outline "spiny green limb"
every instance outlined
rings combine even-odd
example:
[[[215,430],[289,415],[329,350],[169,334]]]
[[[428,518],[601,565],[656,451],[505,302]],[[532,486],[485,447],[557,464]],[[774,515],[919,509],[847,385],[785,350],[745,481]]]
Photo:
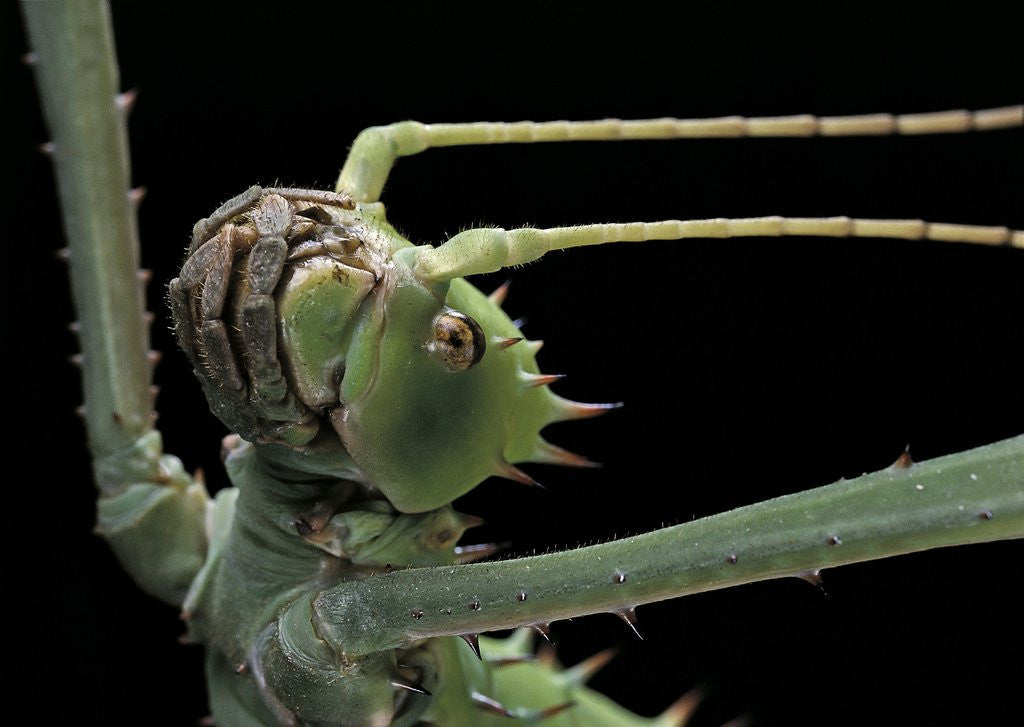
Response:
[[[160,355],[148,349],[148,329],[153,317],[144,311],[144,287],[151,275],[140,268],[135,214],[145,190],[130,187],[126,117],[137,97],[134,91],[120,93],[108,5],[98,0],[63,3],[23,2],[23,9],[33,49],[33,65],[52,141],[43,146],[54,163],[68,248],[60,257],[69,263],[77,320],[72,326],[83,351],[73,359],[81,369],[85,403],[82,408],[100,496],[97,530],[107,539],[125,567],[145,591],[179,607],[189,585],[203,563],[207,546],[204,522],[208,498],[201,481],[192,480],[176,458],[163,454],[159,432],[154,430],[152,371]]]
[[[699,220],[668,220],[653,222],[610,223],[546,229],[524,228],[509,230],[498,228],[477,228],[464,231],[437,248],[419,247],[414,271],[424,281],[444,281],[498,270],[535,261],[550,251],[617,242],[703,238],[802,236],[831,237],[866,237],[957,242],[1024,248],[1024,233],[1003,227],[935,223],[918,220],[857,219],[848,217],[808,218],[771,216],[752,218],[718,218]]]
[[[352,656],[405,646],[428,637],[479,633],[603,612],[618,613],[638,605],[699,592],[938,547],[1024,537],[1024,435],[1001,442],[903,468],[891,468],[846,481],[740,508],[729,512],[630,538],[571,551],[508,561],[403,571],[328,588],[312,598],[313,615],[322,638]],[[464,604],[479,602],[480,607],[472,610]]]
[[[137,438],[152,428],[151,379],[143,289],[138,279],[139,255],[134,209],[141,195],[130,190],[126,116],[134,94],[119,94],[119,76],[114,57],[114,44],[107,4],[96,0],[69,3],[22,2],[35,60],[32,64],[52,140],[45,145],[54,163],[63,218],[82,355],[82,370],[86,421],[91,452],[98,457],[132,446]]]

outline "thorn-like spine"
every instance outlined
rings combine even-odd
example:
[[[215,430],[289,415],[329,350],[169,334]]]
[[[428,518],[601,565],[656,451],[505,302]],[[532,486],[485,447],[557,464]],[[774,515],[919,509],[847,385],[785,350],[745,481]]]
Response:
[[[554,645],[555,643],[551,635],[550,624],[542,622],[537,622],[529,626],[542,636],[547,643]]]
[[[161,351],[150,349],[146,353],[147,361],[151,368],[155,368],[161,360],[163,355]]]
[[[565,684],[580,686],[587,682],[610,662],[617,654],[617,649],[605,649],[580,662],[562,673],[560,678]]]
[[[531,456],[531,460],[540,463],[583,468],[601,468],[601,464],[586,457],[541,440]]]
[[[131,189],[128,193],[129,202],[133,209],[137,209],[146,196],[147,190],[146,186],[139,186]]]
[[[458,563],[469,563],[478,561],[489,557],[509,547],[510,543],[484,543],[462,546],[456,546],[454,549],[454,554]]]
[[[71,364],[77,368],[81,369],[85,358],[82,353],[77,353],[70,356],[68,360]]]
[[[908,443],[903,451],[890,467],[890,469],[896,470],[901,469],[908,469],[914,465],[914,462],[910,453],[910,447]]]
[[[38,151],[45,156],[49,157],[53,157],[56,150],[56,146],[54,142],[50,141],[48,142],[42,143],[37,146]]]
[[[129,89],[129,90],[121,93],[116,96],[116,103],[120,111],[127,116],[131,111],[133,109],[138,97],[138,89]]]
[[[478,634],[471,633],[469,634],[461,634],[460,636],[472,649],[478,658],[482,661],[481,651],[480,650]]]
[[[805,571],[796,574],[797,577],[817,587],[821,588],[822,584],[821,569],[813,569]]]
[[[522,337],[504,337],[496,336],[492,338],[492,342],[496,345],[499,350],[504,350],[520,342],[526,340]]]
[[[529,486],[543,488],[543,486],[532,477],[518,468],[511,464],[506,462],[502,462],[498,464],[495,474],[500,477],[524,484]]]
[[[79,335],[81,331],[81,323],[78,321],[73,321],[66,326],[70,332],[76,335]]]
[[[535,355],[541,350],[544,345],[544,341],[539,339],[535,340],[526,340],[526,346],[531,354]]]
[[[501,307],[506,298],[510,286],[511,280],[507,280],[499,286],[488,296],[488,300],[492,303],[500,307]]]
[[[62,247],[55,251],[54,255],[57,259],[61,261],[66,262],[70,259],[71,255],[71,251],[69,247]]]
[[[519,378],[526,388],[532,388],[549,385],[565,377],[565,374],[534,374],[520,371]]]
[[[391,678],[390,685],[395,689],[399,689],[427,696],[432,696],[432,693],[421,684],[412,681],[399,676]]]
[[[635,607],[631,607],[615,611],[615,613],[623,622],[627,624],[639,640],[643,640],[643,637],[640,633],[637,627],[637,619],[635,609]]]
[[[660,715],[656,719],[657,727],[684,727],[690,719],[704,697],[704,690],[698,687],[687,692]]]
[[[623,407],[623,402],[605,403],[582,403],[559,397],[555,398],[554,416],[551,421],[561,421],[592,418]]]
[[[485,659],[486,662],[495,667],[501,667],[533,662],[537,660],[532,653],[512,656],[491,658]]]
[[[576,704],[575,700],[570,700],[563,703],[557,704],[539,711],[536,716],[537,719],[542,720],[552,717],[575,706]]]
[[[478,692],[473,691],[470,696],[472,701],[477,708],[502,716],[509,717],[515,717],[516,715],[499,702]]]

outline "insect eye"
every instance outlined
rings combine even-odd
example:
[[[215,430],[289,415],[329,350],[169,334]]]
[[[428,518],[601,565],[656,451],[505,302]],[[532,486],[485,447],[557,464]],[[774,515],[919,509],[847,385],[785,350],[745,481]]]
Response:
[[[486,343],[483,331],[474,319],[458,311],[448,310],[437,317],[434,321],[434,340],[428,344],[428,349],[450,370],[455,372],[467,370],[481,360],[485,352]]]

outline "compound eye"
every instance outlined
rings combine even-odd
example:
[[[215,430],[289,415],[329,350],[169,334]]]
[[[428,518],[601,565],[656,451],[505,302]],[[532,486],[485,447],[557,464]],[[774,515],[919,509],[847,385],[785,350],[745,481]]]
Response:
[[[485,352],[486,344],[484,334],[480,326],[473,318],[454,310],[448,310],[437,317],[434,321],[434,339],[427,347],[450,371],[457,372],[467,370],[481,360]]]

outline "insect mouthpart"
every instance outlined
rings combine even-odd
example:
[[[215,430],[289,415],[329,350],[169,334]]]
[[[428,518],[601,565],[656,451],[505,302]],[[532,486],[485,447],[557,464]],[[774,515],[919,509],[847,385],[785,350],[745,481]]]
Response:
[[[301,446],[312,440],[321,428],[319,411],[338,404],[338,372],[345,368],[345,345],[354,317],[380,277],[380,253],[365,243],[365,227],[351,199],[345,195],[313,190],[253,187],[229,201],[195,226],[188,256],[178,277],[170,283],[170,297],[178,341],[189,357],[216,415],[230,428],[250,441]]]

